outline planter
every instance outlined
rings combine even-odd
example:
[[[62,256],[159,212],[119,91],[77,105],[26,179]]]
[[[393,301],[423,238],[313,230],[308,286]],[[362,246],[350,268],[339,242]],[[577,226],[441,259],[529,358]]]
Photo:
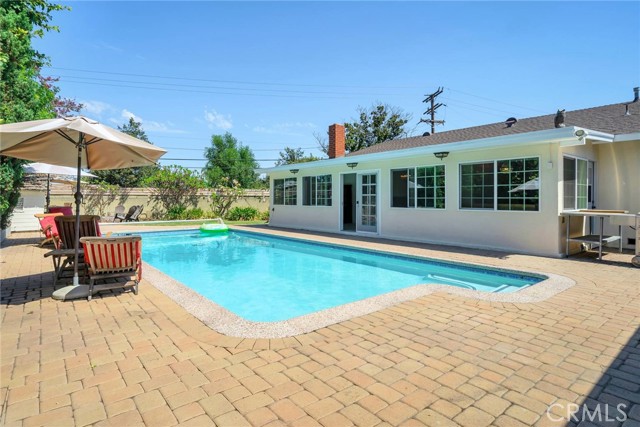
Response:
[[[5,229],[0,229],[0,243],[2,243],[9,237],[11,233],[11,229],[9,228]]]

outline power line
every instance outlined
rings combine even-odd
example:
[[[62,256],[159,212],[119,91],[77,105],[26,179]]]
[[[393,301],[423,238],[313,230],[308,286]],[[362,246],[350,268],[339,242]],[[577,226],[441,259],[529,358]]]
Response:
[[[345,85],[332,85],[310,84],[279,83],[269,82],[261,82],[241,81],[227,80],[209,79],[182,77],[145,74],[137,74],[129,73],[113,72],[98,70],[91,70],[71,68],[57,67],[48,66],[43,68],[90,73],[127,76],[176,80],[197,81],[222,83],[245,84],[276,86],[309,87],[322,87],[345,88],[387,89],[414,89],[418,87],[404,86],[367,86]]]
[[[77,76],[60,75],[56,77],[67,79],[80,79],[93,81],[123,83],[135,84],[154,85],[173,87],[201,88],[210,89],[234,90],[245,91],[254,91],[292,93],[315,94],[321,94],[342,95],[346,93],[344,92],[312,91],[280,89],[266,89],[244,88],[235,87],[213,86],[196,85],[172,83],[154,82],[150,82],[135,80],[109,79],[101,78]],[[362,95],[366,96],[370,95],[377,96],[402,96],[398,94],[365,93],[348,92],[347,95]]]
[[[204,158],[164,158],[164,157],[159,160],[183,161],[208,161],[208,159]],[[281,159],[253,159],[256,161],[276,161]]]
[[[178,150],[189,151],[202,151],[206,148],[190,148],[168,147],[161,147],[164,149]],[[251,149],[251,151],[280,151],[284,149],[282,148],[274,148],[270,149]],[[298,147],[301,149],[314,149],[318,147],[313,146],[315,147]]]
[[[548,112],[532,108],[504,102],[489,98],[473,94],[455,89],[449,88],[447,88],[448,90],[477,98],[482,99],[493,102],[518,108],[533,111],[544,114],[548,114]]]
[[[72,83],[96,86],[101,86],[114,87],[127,88],[142,89],[164,91],[195,93],[205,93],[223,95],[232,95],[249,96],[268,97],[291,98],[316,99],[345,99],[354,98],[354,96],[316,96],[312,97],[306,96],[289,95],[267,94],[258,94],[225,92],[213,91],[194,90],[170,88],[146,87],[142,86],[124,85],[90,82],[77,81],[64,79],[66,80],[60,80],[68,83]]]

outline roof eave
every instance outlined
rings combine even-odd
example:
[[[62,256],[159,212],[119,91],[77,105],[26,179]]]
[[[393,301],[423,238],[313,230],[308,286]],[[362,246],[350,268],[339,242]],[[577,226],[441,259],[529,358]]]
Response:
[[[590,135],[593,131],[586,129],[572,126],[568,127],[486,138],[423,146],[406,149],[388,151],[322,160],[313,162],[291,164],[269,168],[262,169],[263,173],[287,171],[293,168],[302,170],[323,167],[343,165],[354,162],[367,162],[385,159],[394,159],[445,151],[451,152],[472,151],[491,148],[497,148],[510,145],[531,145],[547,143],[560,143],[564,145],[582,145],[584,138],[578,138],[574,133],[580,129],[585,130]]]

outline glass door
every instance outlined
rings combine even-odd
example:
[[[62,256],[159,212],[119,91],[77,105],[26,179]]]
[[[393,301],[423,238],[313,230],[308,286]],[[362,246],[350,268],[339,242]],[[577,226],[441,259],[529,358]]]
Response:
[[[357,231],[377,232],[378,228],[377,207],[378,196],[377,191],[377,173],[362,173],[358,175],[357,214]]]

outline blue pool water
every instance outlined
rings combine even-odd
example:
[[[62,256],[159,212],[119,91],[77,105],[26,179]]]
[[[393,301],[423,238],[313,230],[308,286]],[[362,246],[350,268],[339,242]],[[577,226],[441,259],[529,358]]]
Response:
[[[177,232],[143,233],[143,260],[223,307],[248,320],[264,322],[284,320],[419,284],[437,283],[490,292],[511,292],[541,281],[543,277],[485,269],[466,265],[427,260],[269,236],[254,233],[230,232],[225,236],[202,236],[198,230]]]

